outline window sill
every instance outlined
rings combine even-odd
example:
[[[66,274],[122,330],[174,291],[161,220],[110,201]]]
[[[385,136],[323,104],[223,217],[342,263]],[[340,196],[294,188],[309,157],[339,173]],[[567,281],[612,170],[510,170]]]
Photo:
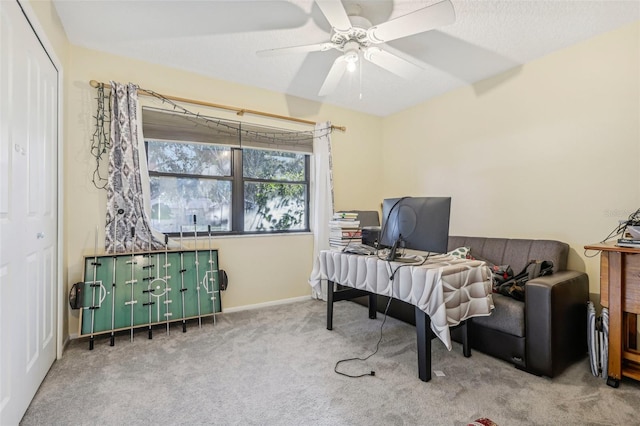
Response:
[[[277,238],[301,236],[306,236],[308,235],[313,236],[313,232],[309,231],[302,231],[298,232],[276,233],[266,233],[244,234],[237,234],[213,235],[210,237],[214,240],[226,239],[247,238]],[[197,239],[206,239],[209,237],[205,235],[200,235]]]

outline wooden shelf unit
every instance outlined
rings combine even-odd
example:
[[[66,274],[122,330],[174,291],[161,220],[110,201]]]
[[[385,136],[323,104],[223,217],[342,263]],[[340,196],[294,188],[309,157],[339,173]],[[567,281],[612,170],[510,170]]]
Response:
[[[636,380],[640,380],[640,354],[637,343],[637,322],[640,311],[640,249],[624,247],[619,247],[614,243],[599,243],[585,246],[585,249],[601,251],[600,262],[600,290],[601,304],[609,309],[609,329],[608,374],[607,384],[617,388],[623,376]]]

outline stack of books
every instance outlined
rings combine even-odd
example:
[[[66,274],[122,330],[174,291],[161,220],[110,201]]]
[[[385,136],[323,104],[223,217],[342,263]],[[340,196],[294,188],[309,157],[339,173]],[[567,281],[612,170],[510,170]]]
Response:
[[[348,245],[362,242],[362,232],[360,228],[360,222],[357,213],[340,213],[335,213],[329,223],[329,243],[330,247],[339,248],[343,248]]]
[[[617,245],[621,247],[623,247],[640,248],[640,239],[630,238],[619,238],[618,241]]]

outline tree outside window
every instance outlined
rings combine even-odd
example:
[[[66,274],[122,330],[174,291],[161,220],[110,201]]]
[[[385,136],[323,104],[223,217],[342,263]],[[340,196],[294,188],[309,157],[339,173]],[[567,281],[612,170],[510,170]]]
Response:
[[[258,149],[238,148],[211,144],[154,140],[146,140],[151,192],[151,224],[157,231],[175,235],[181,232],[194,233],[193,218],[197,219],[197,232],[236,233],[288,232],[308,230],[309,157],[305,154]],[[233,206],[244,206],[234,210]]]

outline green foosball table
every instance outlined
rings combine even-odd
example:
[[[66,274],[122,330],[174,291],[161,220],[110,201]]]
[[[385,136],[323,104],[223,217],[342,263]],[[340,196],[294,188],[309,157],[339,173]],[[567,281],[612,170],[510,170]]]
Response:
[[[93,336],[108,333],[112,335],[112,346],[114,333],[123,330],[131,330],[132,337],[134,329],[148,327],[150,339],[154,325],[165,324],[168,330],[170,323],[182,322],[184,332],[187,320],[198,319],[201,325],[202,318],[212,317],[215,323],[215,314],[222,311],[220,295],[221,287],[221,272],[218,267],[218,250],[172,250],[135,253],[121,253],[109,255],[87,256],[84,260],[84,277],[81,290],[81,303],[79,336],[91,336],[91,349],[93,345]]]

